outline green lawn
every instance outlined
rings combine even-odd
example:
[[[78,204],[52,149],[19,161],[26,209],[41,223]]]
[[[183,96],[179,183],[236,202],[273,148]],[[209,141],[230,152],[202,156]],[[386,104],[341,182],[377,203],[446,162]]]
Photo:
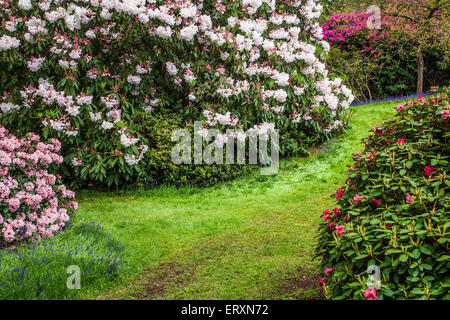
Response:
[[[189,189],[160,188],[152,190],[116,193],[80,192],[77,220],[100,223],[113,237],[127,246],[130,254],[129,261],[136,274],[129,277],[98,298],[165,299],[278,299],[319,298],[320,294],[315,283],[318,271],[315,262],[311,261],[315,240],[315,231],[320,221],[321,212],[334,204],[330,195],[336,191],[344,181],[346,165],[351,163],[351,155],[362,148],[361,140],[375,124],[379,124],[387,115],[395,113],[394,107],[400,102],[396,101],[355,107],[355,113],[347,132],[331,145],[325,147],[328,151],[318,152],[308,158],[286,160],[281,162],[279,174],[272,177],[256,175],[241,180],[204,189]],[[85,298],[92,298],[94,294],[87,294]]]

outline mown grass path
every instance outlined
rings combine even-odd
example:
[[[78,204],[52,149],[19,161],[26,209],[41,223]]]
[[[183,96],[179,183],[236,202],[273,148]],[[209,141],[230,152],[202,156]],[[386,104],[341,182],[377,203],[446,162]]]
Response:
[[[162,188],[154,190],[116,194],[82,192],[77,219],[101,223],[118,240],[127,245],[130,253],[130,261],[137,275],[129,278],[108,293],[96,298],[122,299],[312,299],[321,297],[316,282],[318,275],[317,264],[311,260],[315,242],[315,232],[320,222],[321,211],[335,204],[331,196],[344,182],[346,165],[351,163],[352,153],[362,149],[361,139],[366,136],[373,125],[381,123],[383,118],[395,112],[397,101],[356,107],[348,132],[323,151],[318,151],[312,157],[282,161],[279,174],[274,177],[255,175],[245,179],[207,189],[184,189]]]

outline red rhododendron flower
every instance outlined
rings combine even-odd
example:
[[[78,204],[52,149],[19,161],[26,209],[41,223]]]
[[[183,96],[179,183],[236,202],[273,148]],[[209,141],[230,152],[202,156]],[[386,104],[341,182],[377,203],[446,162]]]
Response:
[[[333,208],[334,217],[335,216],[337,216],[339,212],[339,209],[337,208]]]
[[[362,290],[364,294],[364,295],[367,299],[368,300],[378,300],[378,298],[376,294],[376,289],[374,288],[369,288],[365,290]]]
[[[427,103],[427,100],[425,99],[421,96],[419,96],[418,99],[419,102],[422,103]]]
[[[327,210],[323,211],[323,220],[326,221],[327,221],[329,213],[330,213],[330,210],[329,209],[325,209]]]
[[[372,200],[373,204],[375,204],[378,208],[381,204],[381,201],[374,198]]]
[[[327,275],[331,273],[332,271],[333,273],[333,269],[331,268],[329,268],[325,266],[324,273]]]
[[[425,172],[426,177],[428,177],[432,172],[436,170],[436,168],[432,167],[425,166],[424,170]]]
[[[343,195],[345,191],[343,188],[340,188],[336,194],[335,192],[335,197],[336,199],[340,199]]]

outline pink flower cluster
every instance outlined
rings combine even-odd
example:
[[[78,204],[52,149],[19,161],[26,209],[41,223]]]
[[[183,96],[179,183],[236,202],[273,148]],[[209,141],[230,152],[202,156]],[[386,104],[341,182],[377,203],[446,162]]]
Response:
[[[450,118],[450,109],[447,109],[441,112],[441,116],[445,119]]]
[[[345,225],[340,225],[333,221],[328,221],[331,218],[337,217],[341,211],[337,208],[333,208],[332,210],[328,209],[326,209],[323,213],[323,219],[326,223],[327,220],[330,228],[330,230],[334,228],[339,237],[342,237],[345,229]],[[347,220],[347,216],[343,216],[343,220]]]
[[[73,200],[75,193],[58,182],[58,176],[48,172],[47,168],[52,164],[62,164],[63,158],[56,153],[60,150],[61,144],[57,139],[51,139],[49,144],[40,141],[40,137],[32,133],[26,138],[18,138],[8,132],[4,127],[0,127],[0,205],[1,209],[0,220],[0,246],[31,238],[36,239],[50,237],[61,229],[70,218],[70,214],[77,209],[77,203]]]
[[[365,290],[362,290],[364,295],[367,299],[368,300],[378,300],[378,298],[376,294],[376,289],[374,288],[369,288]]]

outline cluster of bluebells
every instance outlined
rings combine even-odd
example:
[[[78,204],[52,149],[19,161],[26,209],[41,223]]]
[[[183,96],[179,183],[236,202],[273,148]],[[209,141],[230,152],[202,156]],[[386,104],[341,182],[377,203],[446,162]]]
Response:
[[[144,139],[133,131],[133,119],[143,113],[173,110],[187,115],[188,119],[202,119],[205,111],[225,116],[229,113],[233,114],[232,126],[238,125],[246,129],[263,124],[266,118],[273,124],[286,118],[299,128],[311,128],[311,135],[323,135],[340,130],[347,123],[341,119],[354,98],[351,91],[338,79],[329,79],[325,63],[326,54],[330,48],[328,43],[322,40],[322,29],[318,22],[322,6],[313,0],[301,0],[289,1],[280,8],[274,0],[235,1],[219,0],[210,2],[185,0],[168,1],[150,0],[93,0],[76,2],[17,0],[0,0],[1,17],[0,55],[14,60],[17,68],[24,66],[23,72],[30,75],[7,84],[3,103],[8,104],[1,119],[15,117],[39,110],[48,110],[36,130],[49,130],[64,143],[83,142],[94,134],[105,137],[109,147],[102,150],[88,150],[88,155],[79,148],[73,163],[89,166],[85,159],[92,153],[123,157],[130,166],[142,159],[146,148]],[[44,38],[49,45],[35,47]],[[252,107],[243,109],[243,102]],[[134,136],[131,141],[122,137]],[[174,106],[182,100],[183,106]]]
[[[102,226],[93,222],[72,225],[56,237],[39,242],[35,241],[26,245],[22,245],[0,251],[0,299],[58,299],[65,298],[79,290],[72,290],[67,288],[67,280],[70,275],[67,271],[67,266],[74,265],[80,267],[81,289],[89,289],[92,283],[97,284],[102,277],[109,280],[117,277],[125,271],[125,246],[113,239],[111,234],[106,233]]]
[[[74,199],[75,193],[59,183],[60,176],[49,173],[47,169],[52,164],[62,164],[63,158],[58,153],[61,147],[60,142],[56,139],[52,138],[48,144],[41,142],[40,137],[35,134],[31,133],[25,138],[18,138],[8,132],[4,127],[0,127],[0,205],[1,209],[0,218],[0,246],[4,246],[28,239],[37,239],[50,237],[62,229],[78,206]]]

